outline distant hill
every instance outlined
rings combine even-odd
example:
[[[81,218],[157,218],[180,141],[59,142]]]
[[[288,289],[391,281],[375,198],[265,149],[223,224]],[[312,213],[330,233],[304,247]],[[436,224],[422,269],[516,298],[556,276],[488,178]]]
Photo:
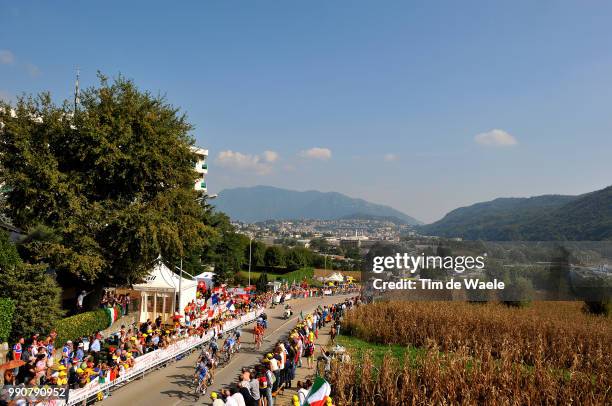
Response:
[[[437,222],[419,227],[420,232],[427,235],[436,235],[446,237],[460,237],[471,240],[602,240],[612,239],[612,186],[601,190],[577,196],[547,195],[525,198],[501,198],[456,209]]]
[[[248,222],[288,219],[337,219],[358,214],[363,216],[392,217],[411,225],[421,224],[419,221],[397,210],[387,206],[368,202],[362,199],[352,198],[340,193],[332,192],[306,191],[302,192],[266,186],[257,186],[228,189],[221,191],[218,196],[212,203],[217,209],[226,213],[233,219]]]

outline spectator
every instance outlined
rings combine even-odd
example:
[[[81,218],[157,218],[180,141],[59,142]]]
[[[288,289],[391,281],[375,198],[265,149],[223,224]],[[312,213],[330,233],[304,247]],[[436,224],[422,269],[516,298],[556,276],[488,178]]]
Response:
[[[84,298],[88,295],[94,291],[86,292],[85,290],[81,290],[83,291],[77,296],[77,308],[78,312],[81,312],[83,310],[83,306]]]
[[[99,360],[99,355],[101,348],[101,344],[100,342],[101,336],[99,332],[94,335],[94,338],[91,344],[89,349],[94,359],[94,363],[97,364]]]
[[[311,387],[312,387],[312,383],[308,378],[302,385],[301,382],[298,382],[298,396],[300,404],[304,403]],[[300,385],[301,383],[301,387],[300,389]]]
[[[221,400],[216,392],[212,392],[211,394],[212,406],[224,406],[227,404],[222,400]]]

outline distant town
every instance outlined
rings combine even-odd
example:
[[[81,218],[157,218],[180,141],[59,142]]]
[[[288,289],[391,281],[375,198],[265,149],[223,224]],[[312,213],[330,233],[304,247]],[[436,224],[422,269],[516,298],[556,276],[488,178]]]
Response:
[[[249,235],[267,244],[280,244],[299,245],[309,248],[311,240],[324,238],[329,244],[346,248],[352,247],[359,248],[367,248],[379,241],[385,241],[398,242],[402,236],[412,236],[416,233],[411,225],[399,224],[390,220],[366,219],[338,219],[332,220],[310,219],[300,219],[298,220],[269,220],[261,222],[251,223],[236,221],[232,223],[238,232]]]

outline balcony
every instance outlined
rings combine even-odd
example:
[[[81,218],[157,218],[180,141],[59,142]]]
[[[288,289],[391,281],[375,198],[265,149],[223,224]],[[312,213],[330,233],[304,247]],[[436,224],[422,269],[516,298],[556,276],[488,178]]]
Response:
[[[206,163],[202,163],[198,162],[195,167],[196,172],[203,174],[206,174],[208,171],[208,166]]]

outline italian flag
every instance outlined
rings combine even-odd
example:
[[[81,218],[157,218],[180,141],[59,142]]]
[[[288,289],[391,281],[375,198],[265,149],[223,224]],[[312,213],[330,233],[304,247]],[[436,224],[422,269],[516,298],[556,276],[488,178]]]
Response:
[[[114,322],[119,319],[120,316],[119,313],[118,309],[115,305],[114,307],[108,308],[105,309],[109,318],[109,326],[113,324],[113,322]]]
[[[312,387],[308,393],[304,402],[301,406],[324,406],[331,392],[331,386],[326,380],[321,377],[316,377]]]

